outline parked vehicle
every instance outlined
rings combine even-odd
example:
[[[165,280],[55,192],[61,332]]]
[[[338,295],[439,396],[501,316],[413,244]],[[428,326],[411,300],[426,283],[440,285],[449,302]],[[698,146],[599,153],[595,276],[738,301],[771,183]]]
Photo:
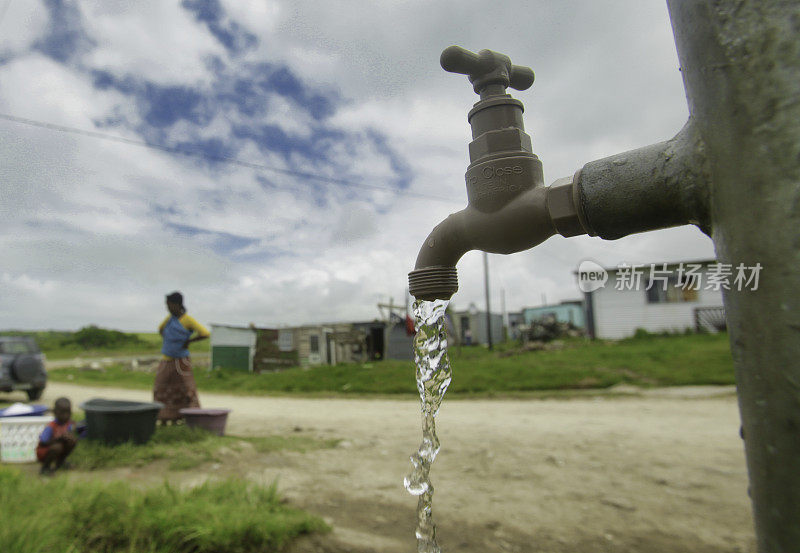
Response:
[[[0,391],[7,392],[18,390],[24,390],[30,400],[35,400],[40,398],[46,385],[47,377],[45,366],[45,356],[39,349],[34,339],[30,337],[20,336],[6,336],[0,335]]]

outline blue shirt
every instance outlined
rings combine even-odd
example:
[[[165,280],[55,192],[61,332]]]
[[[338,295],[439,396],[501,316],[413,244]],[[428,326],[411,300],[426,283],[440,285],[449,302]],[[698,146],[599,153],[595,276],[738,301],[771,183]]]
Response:
[[[189,357],[189,350],[183,347],[184,343],[189,339],[193,332],[182,325],[178,317],[171,316],[164,327],[163,336],[163,344],[161,353],[169,357],[176,358],[184,358]]]

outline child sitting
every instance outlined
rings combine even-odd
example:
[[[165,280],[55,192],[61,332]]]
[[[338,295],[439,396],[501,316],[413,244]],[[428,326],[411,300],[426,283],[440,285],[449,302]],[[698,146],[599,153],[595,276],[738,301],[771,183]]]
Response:
[[[71,403],[69,399],[62,397],[56,400],[53,409],[55,420],[49,423],[39,437],[39,443],[36,450],[37,458],[42,464],[40,473],[44,475],[51,474],[60,468],[69,468],[65,460],[74,448],[77,442],[77,437],[75,433],[75,424],[71,419]]]

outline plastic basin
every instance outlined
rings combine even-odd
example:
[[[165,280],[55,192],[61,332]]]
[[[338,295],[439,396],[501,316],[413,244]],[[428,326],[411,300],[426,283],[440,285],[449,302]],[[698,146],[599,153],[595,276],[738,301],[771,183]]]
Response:
[[[39,436],[49,422],[53,421],[53,417],[33,416],[0,417],[0,461],[7,463],[23,463],[36,461],[36,455],[35,451],[39,441]]]
[[[36,416],[43,416],[48,411],[48,407],[44,405],[26,405],[30,412],[20,412],[19,409],[13,409],[16,405],[4,409],[0,409],[0,417],[13,417]]]
[[[159,411],[163,408],[163,404],[156,402],[143,402],[103,399],[90,399],[79,406],[85,411],[88,428],[87,438],[91,440],[98,440],[110,445],[131,442],[138,444],[146,443],[153,435]]]
[[[194,428],[201,428],[223,437],[229,409],[184,408],[179,411],[188,426]]]

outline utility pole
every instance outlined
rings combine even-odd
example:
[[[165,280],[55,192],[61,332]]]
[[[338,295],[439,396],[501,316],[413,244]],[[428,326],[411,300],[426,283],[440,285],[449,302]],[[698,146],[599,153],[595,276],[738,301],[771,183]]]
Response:
[[[508,340],[509,318],[506,308],[505,297],[505,289],[501,287],[501,309],[503,325],[503,340]]]
[[[488,345],[489,350],[493,349],[491,322],[490,300],[489,285],[488,256],[487,252],[483,252],[484,273],[485,287],[486,317],[486,321]]]
[[[390,322],[393,313],[395,308],[393,301],[393,297],[389,297],[389,303],[378,303],[377,306],[379,310],[383,322]],[[388,314],[384,314],[384,308],[388,308]]]

